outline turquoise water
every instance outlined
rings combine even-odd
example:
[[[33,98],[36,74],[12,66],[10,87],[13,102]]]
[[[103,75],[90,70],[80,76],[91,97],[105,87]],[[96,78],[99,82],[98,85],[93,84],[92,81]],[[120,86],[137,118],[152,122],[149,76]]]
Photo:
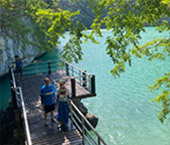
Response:
[[[2,109],[6,109],[8,105],[9,99],[11,97],[10,86],[10,80],[8,76],[4,76],[6,77],[0,78],[0,111]]]
[[[132,63],[132,67],[127,67],[126,72],[122,74],[120,78],[116,79],[109,73],[113,66],[111,59],[107,56],[105,51],[106,47],[104,43],[102,37],[97,39],[102,43],[98,45],[94,45],[90,42],[82,45],[84,53],[84,59],[77,66],[87,70],[87,71],[96,75],[97,97],[89,99],[83,101],[88,108],[90,112],[96,115],[99,119],[99,123],[96,129],[101,135],[109,145],[170,145],[170,118],[166,120],[164,124],[162,125],[157,118],[158,113],[160,110],[160,106],[155,103],[151,103],[150,100],[158,93],[151,94],[147,88],[153,84],[156,78],[160,77],[166,72],[170,71],[170,58],[168,58],[164,61],[155,60],[149,63],[144,57],[142,60],[134,58]],[[141,43],[143,43],[156,37],[167,35],[168,34],[159,34],[154,31],[154,28],[146,28],[147,33],[143,33]],[[105,38],[110,34],[110,32],[102,31]]]
[[[103,40],[111,34],[103,29],[103,34],[104,38],[97,38],[101,43],[98,45],[94,45],[93,43],[89,42],[85,44],[82,44],[84,55],[83,60],[79,64],[75,64],[80,68],[85,69],[90,73],[95,74],[96,78],[96,85],[97,97],[92,98],[83,100],[83,101],[88,108],[90,113],[95,114],[99,119],[98,125],[96,129],[99,133],[104,139],[108,145],[170,145],[170,119],[167,119],[163,125],[159,121],[157,118],[158,113],[161,108],[159,104],[149,102],[153,97],[157,95],[157,92],[153,94],[148,91],[147,87],[152,85],[156,78],[160,77],[166,72],[170,71],[170,58],[168,58],[164,61],[155,60],[149,63],[144,57],[142,60],[135,58],[133,59],[132,66],[127,68],[125,73],[121,74],[121,77],[116,79],[110,74],[110,70],[113,68],[113,64],[110,58],[106,54],[106,46]],[[150,28],[146,28],[147,33],[143,33],[141,43],[143,43],[156,37],[168,35],[166,34],[159,34],[154,31],[154,28]],[[40,59],[43,60],[54,59],[59,57],[58,53],[49,53]],[[0,87],[2,84],[0,81]]]

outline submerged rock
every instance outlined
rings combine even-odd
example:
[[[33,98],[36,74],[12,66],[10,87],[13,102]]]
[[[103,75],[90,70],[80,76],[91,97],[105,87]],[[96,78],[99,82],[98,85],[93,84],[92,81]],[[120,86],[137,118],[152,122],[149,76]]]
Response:
[[[95,128],[97,126],[98,122],[99,119],[94,115],[89,113],[87,114],[86,115],[87,120],[91,123],[91,125]],[[92,129],[86,124],[87,129],[90,130]]]
[[[75,104],[87,119],[95,129],[96,125],[97,127],[98,121],[99,120],[94,114],[88,113],[88,109],[81,101],[80,103],[81,99],[74,99],[74,102]],[[90,131],[91,129],[87,123],[85,123],[86,128]],[[75,111],[77,114],[77,115],[80,119],[81,121],[81,116]],[[80,124],[79,122],[76,118],[74,119],[78,121],[76,122],[80,125],[78,126],[81,126],[81,122]]]

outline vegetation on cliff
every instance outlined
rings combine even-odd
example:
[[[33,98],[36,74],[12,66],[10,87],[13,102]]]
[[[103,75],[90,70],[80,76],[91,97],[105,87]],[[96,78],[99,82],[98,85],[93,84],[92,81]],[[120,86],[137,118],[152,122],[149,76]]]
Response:
[[[139,41],[141,38],[141,32],[145,32],[144,28],[148,23],[152,26],[156,26],[156,30],[160,32],[167,31],[170,35],[170,26],[167,20],[170,16],[170,0],[80,0],[15,0],[0,0],[1,19],[1,33],[3,32],[8,35],[9,35],[13,32],[11,37],[22,39],[23,44],[28,40],[23,36],[27,35],[32,27],[36,29],[35,33],[36,38],[33,43],[37,43],[36,39],[43,43],[38,43],[39,46],[41,44],[49,46],[57,46],[60,42],[59,38],[64,36],[65,32],[69,30],[70,37],[62,52],[63,59],[64,59],[70,62],[73,61],[77,62],[82,59],[82,54],[81,43],[83,43],[81,38],[84,37],[86,42],[90,40],[95,43],[98,43],[94,36],[102,37],[101,27],[105,26],[107,30],[111,30],[112,35],[105,40],[107,45],[106,52],[110,57],[114,64],[111,73],[115,76],[120,76],[121,73],[125,71],[127,64],[131,66],[132,56],[140,58],[144,57],[148,58],[148,61],[155,59],[163,60],[170,55],[170,37],[156,39],[141,46],[139,45]],[[161,78],[156,80],[155,84],[149,89],[154,90],[160,89],[160,95],[153,100],[162,103],[162,109],[158,117],[162,123],[170,111],[170,73],[165,71],[165,75]],[[82,10],[87,17],[91,17],[93,21],[90,27],[92,30],[90,36],[82,32],[88,29],[81,20],[82,14]],[[31,20],[31,24],[25,23],[25,17],[29,17]],[[88,5],[88,11],[86,11],[82,5]],[[79,7],[74,9],[74,6]]]
[[[30,5],[31,1],[23,0],[1,0],[0,3],[0,36],[3,37],[11,38],[11,39],[16,41],[16,43],[19,43],[23,49],[27,47],[29,46],[27,45],[33,45],[39,48],[44,49],[50,49],[51,46],[47,43],[46,42],[47,38],[44,32],[40,30],[39,26],[38,26],[33,18],[29,15],[26,12],[27,9],[30,9]],[[37,8],[41,6],[39,5],[43,6],[43,3],[39,4],[37,0],[37,4],[34,6]]]

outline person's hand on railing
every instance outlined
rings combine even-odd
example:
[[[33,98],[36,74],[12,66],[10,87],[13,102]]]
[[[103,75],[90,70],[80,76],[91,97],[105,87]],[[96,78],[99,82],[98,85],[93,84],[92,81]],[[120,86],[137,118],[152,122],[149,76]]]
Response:
[[[68,95],[68,101],[70,102],[72,99],[71,95]]]

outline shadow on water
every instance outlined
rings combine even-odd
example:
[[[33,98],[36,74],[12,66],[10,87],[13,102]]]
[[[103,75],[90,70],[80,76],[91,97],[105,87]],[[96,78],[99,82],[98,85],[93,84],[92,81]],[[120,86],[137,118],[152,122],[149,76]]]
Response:
[[[9,75],[7,74],[5,75],[4,76],[0,78],[0,110],[5,110],[8,106],[9,99],[11,98],[10,86],[10,82]]]

